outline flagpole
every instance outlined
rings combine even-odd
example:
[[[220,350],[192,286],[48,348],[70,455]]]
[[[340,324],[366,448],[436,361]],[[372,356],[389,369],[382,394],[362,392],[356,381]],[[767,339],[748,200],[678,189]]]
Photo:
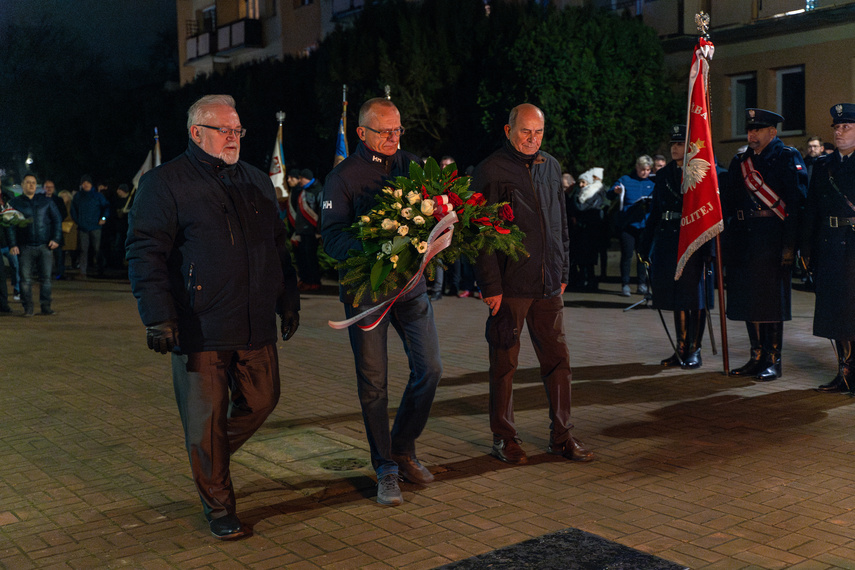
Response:
[[[342,122],[343,130],[345,134],[344,140],[345,152],[349,154],[347,146],[347,140],[346,136],[347,130],[346,123],[347,99],[347,85],[343,83],[343,99]]]
[[[718,234],[714,237],[715,249],[715,276],[718,293],[719,313],[721,342],[722,348],[723,371],[725,375],[729,375],[729,358],[726,319],[726,309],[724,291],[723,273],[722,264],[722,252],[720,234]],[[696,16],[696,23],[699,31],[705,39],[710,40],[709,31],[710,16],[702,11]],[[705,84],[706,91],[707,109],[711,110],[709,84]],[[711,167],[716,168],[715,163]]]

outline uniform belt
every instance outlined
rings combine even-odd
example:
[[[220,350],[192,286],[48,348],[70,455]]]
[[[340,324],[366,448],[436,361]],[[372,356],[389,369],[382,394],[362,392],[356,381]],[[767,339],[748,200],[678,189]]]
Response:
[[[667,211],[662,213],[662,220],[670,221],[671,220],[677,220],[682,218],[682,213],[680,212]]]
[[[737,220],[743,220],[747,218],[766,217],[772,217],[777,215],[774,211],[770,210],[737,210]]]
[[[842,227],[855,226],[855,218],[847,218],[832,216],[828,218],[829,222],[829,226],[833,228]]]

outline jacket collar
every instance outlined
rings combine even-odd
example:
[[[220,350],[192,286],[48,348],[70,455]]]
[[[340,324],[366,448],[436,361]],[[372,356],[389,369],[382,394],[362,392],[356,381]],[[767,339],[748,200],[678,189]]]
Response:
[[[188,142],[187,154],[200,163],[204,168],[214,174],[222,171],[231,172],[235,170],[236,165],[230,165],[226,163],[221,159],[213,156],[201,149],[191,138]]]
[[[539,151],[533,154],[525,154],[518,151],[506,138],[504,146],[505,150],[510,153],[513,158],[525,164],[529,169],[533,165],[545,162],[545,160]]]
[[[361,140],[357,146],[355,154],[372,165],[376,165],[383,168],[388,172],[390,170],[396,155],[389,156],[370,150]]]

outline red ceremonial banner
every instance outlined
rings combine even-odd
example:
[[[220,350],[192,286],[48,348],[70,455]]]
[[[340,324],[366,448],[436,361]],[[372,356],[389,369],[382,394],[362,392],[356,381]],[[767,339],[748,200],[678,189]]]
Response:
[[[701,38],[695,49],[690,76],[687,121],[687,142],[683,165],[683,179],[682,183],[683,203],[678,249],[678,259],[675,280],[679,279],[688,260],[695,251],[723,230],[723,218],[712,142],[707,95],[709,63],[715,48],[710,41]]]

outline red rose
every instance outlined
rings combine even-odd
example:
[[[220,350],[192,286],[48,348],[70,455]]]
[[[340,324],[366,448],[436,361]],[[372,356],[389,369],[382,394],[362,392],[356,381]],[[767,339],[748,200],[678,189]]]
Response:
[[[452,192],[448,192],[447,194],[449,201],[453,208],[457,208],[463,205],[463,201],[458,194]]]
[[[484,194],[478,193],[474,193],[466,202],[467,205],[482,206],[486,204],[486,200],[483,195]]]
[[[514,214],[512,209],[509,204],[503,204],[498,210],[498,215],[500,219],[510,222],[514,221]]]

